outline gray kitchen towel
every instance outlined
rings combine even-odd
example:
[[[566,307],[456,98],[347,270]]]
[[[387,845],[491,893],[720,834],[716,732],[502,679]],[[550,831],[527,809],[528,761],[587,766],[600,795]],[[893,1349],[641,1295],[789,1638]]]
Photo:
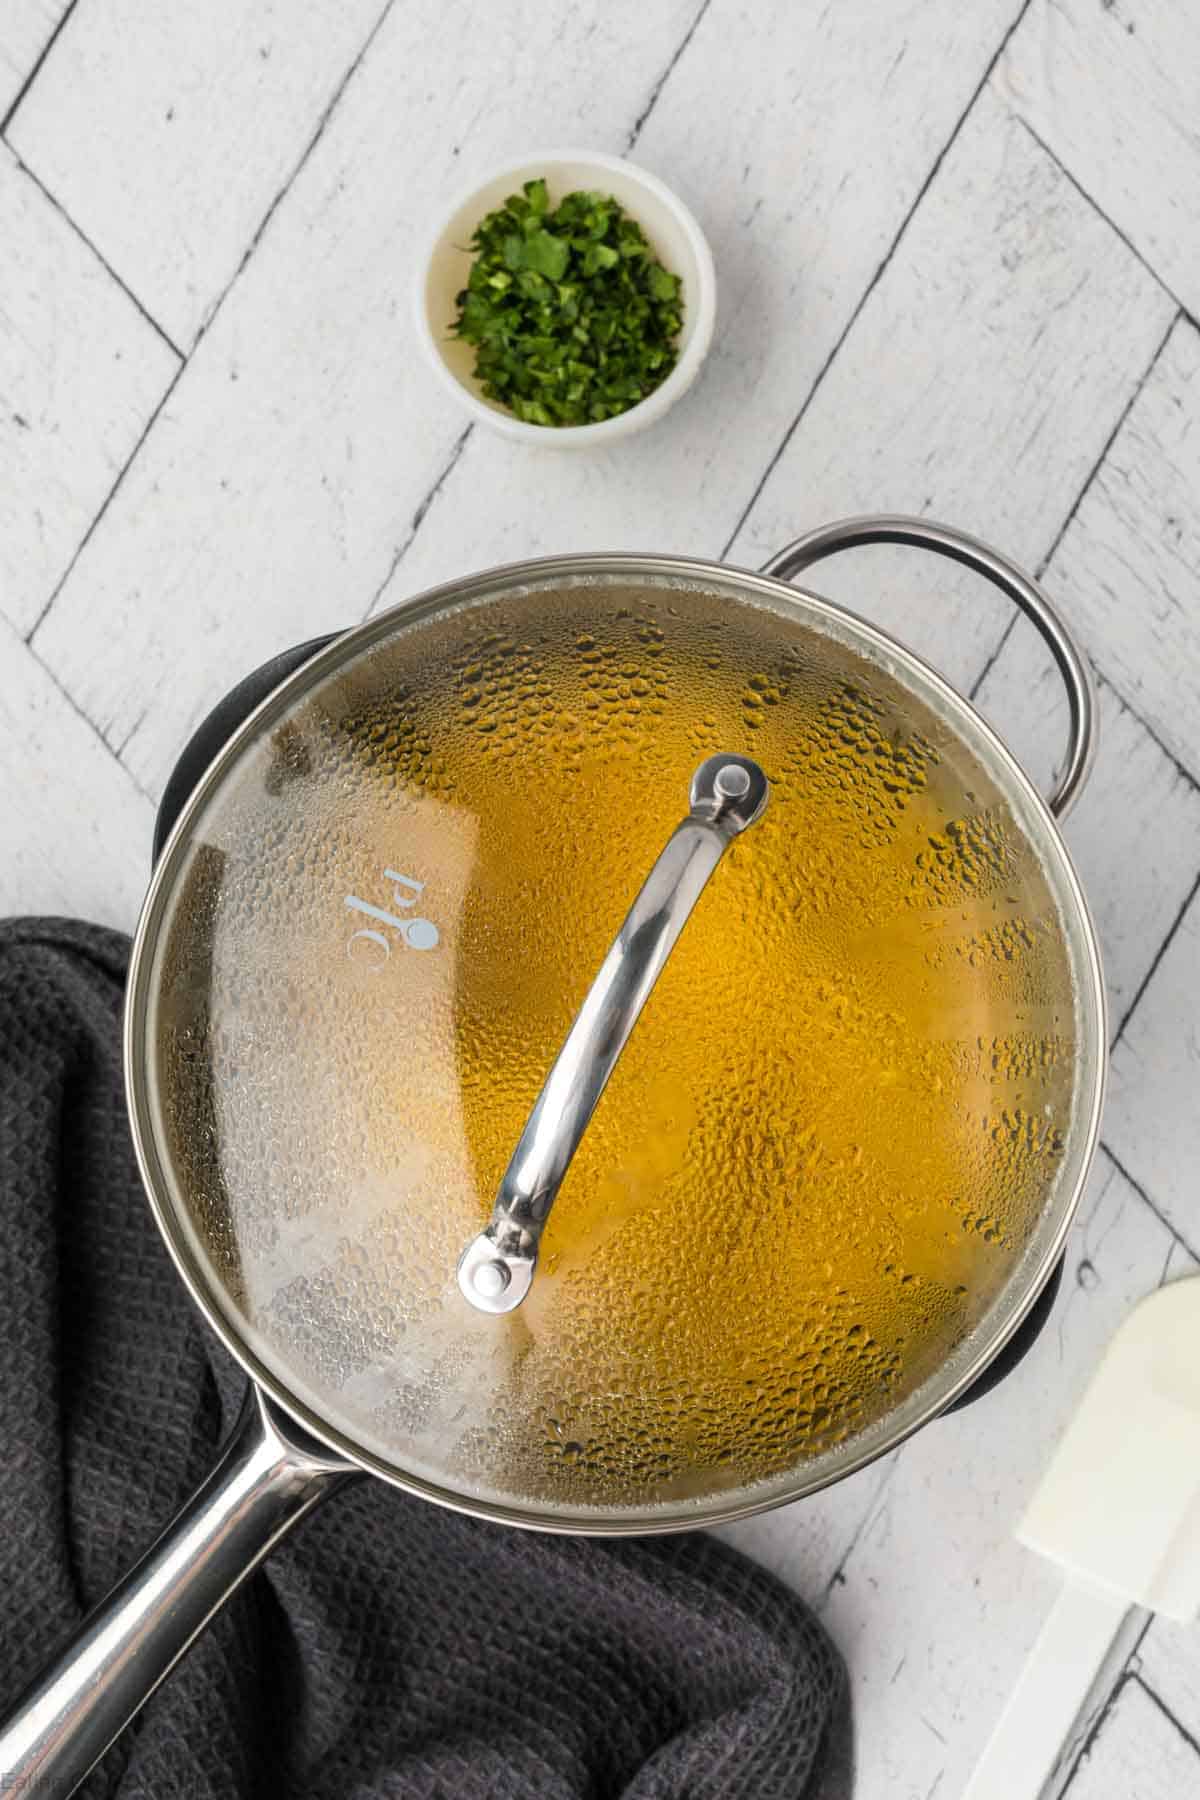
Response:
[[[251,1579],[100,1764],[83,1791],[91,1796],[256,1796],[386,1800],[741,1800],[828,1796],[849,1791],[849,1712],[844,1668],[824,1632],[799,1600],[727,1546],[700,1534],[629,1543],[534,1536],[458,1517],[367,1479],[334,1496]],[[115,933],[76,921],[0,921],[0,1702],[6,1707],[144,1548],[205,1473],[245,1386],[187,1299],[148,1214],[129,1142],[120,1063],[120,1011],[129,944]]]

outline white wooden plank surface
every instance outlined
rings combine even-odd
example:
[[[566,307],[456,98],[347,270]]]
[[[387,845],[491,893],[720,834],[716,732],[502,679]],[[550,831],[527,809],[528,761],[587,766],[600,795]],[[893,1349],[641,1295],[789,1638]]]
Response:
[[[734,560],[757,564],[799,528],[848,514],[877,510],[927,513],[977,532],[1029,566],[1041,561],[1169,322],[1173,308],[1161,290],[989,90],[981,97],[733,546]],[[869,592],[869,616],[928,654],[958,685],[971,685],[1008,614],[1007,603],[959,571],[907,552],[861,552],[854,562],[813,571],[813,584],[850,604]]]
[[[1055,569],[1055,593],[1100,668],[1196,778],[1200,776],[1200,507],[1200,332],[1187,320],[1179,321],[1066,533]]]
[[[36,65],[70,0],[0,0],[0,120],[4,119]]]
[[[178,359],[63,217],[0,142],[0,613],[24,633],[33,626],[178,367]]]
[[[1115,1702],[1066,1791],[1066,1800],[1194,1800],[1200,1793],[1200,1756],[1135,1679],[1124,1683]]]
[[[999,67],[998,77],[1010,102],[1192,313],[1200,311],[1200,135],[1197,131],[1200,90],[1200,38],[1194,6],[1174,0],[1034,0]]]
[[[0,913],[40,913],[89,918],[131,930],[145,889],[154,810],[121,766],[100,746],[90,725],[77,715],[20,638],[0,619],[0,768],[5,798],[0,806]]]
[[[1200,1743],[1200,1622],[1185,1624],[1156,1618],[1143,1640],[1134,1666],[1144,1681],[1160,1699],[1194,1742]]]
[[[990,1396],[918,1433],[898,1454],[822,1613],[848,1660],[859,1708],[857,1800],[960,1793],[1058,1587],[1055,1572],[1012,1540],[1011,1531],[1105,1344],[1133,1301],[1160,1284],[1174,1241],[1102,1154],[1070,1246],[1064,1286],[1052,1323],[1022,1364]],[[723,1534],[786,1577],[795,1575],[785,1541],[789,1526],[803,1566],[807,1563],[808,1505],[802,1501],[770,1520],[748,1520]],[[1175,1258],[1171,1275],[1194,1271],[1190,1260]]]
[[[714,0],[639,137],[634,155],[682,191],[694,207],[713,246],[719,281],[719,321],[712,355],[697,387],[659,428],[606,454],[519,453],[487,432],[475,431],[379,603],[383,605],[467,568],[563,550],[652,549],[716,556],[725,546],[765,467],[850,320],[1017,11],[1011,0],[987,0],[965,7],[950,0],[852,0],[836,6],[795,6],[791,0],[762,0],[751,11],[739,0]],[[802,481],[789,494],[782,534],[790,537],[810,515]]]
[[[747,561],[832,512],[896,505],[950,514],[1034,562],[1054,544],[1124,407],[1133,406],[1056,550],[1045,579],[1109,676],[1097,777],[1068,827],[1106,944],[1118,1018],[1136,993],[1200,868],[1200,798],[1172,759],[1200,774],[1195,329],[1180,323],[1135,400],[1174,304],[1085,196],[1094,177],[1128,188],[1140,216],[1113,216],[1173,287],[1196,233],[1168,244],[1161,223],[1191,205],[1187,142],[1168,170],[1162,155],[1195,44],[1163,0],[1034,0],[1007,56],[939,167],[937,158],[1019,9],[1019,0],[853,0],[828,8],[723,0],[555,9],[515,0],[461,17],[424,0],[397,1],[214,319],[29,651],[0,629],[0,905],[132,920],[147,866],[151,805],[72,704],[81,704],[148,791],[156,791],[192,721],[239,672],[286,641],[362,615],[399,562],[388,599],[464,568],[539,550],[619,544],[719,553],[838,341],[847,332],[736,546]],[[823,1609],[854,1670],[862,1800],[953,1800],[1037,1628],[1054,1580],[1008,1536],[1060,1423],[1124,1308],[1146,1288],[1195,1266],[1109,1162],[1100,1160],[1058,1315],[1030,1361],[995,1394],[836,1490],[728,1532]],[[537,142],[572,139],[622,149],[670,67],[634,151],[693,201],[716,249],[724,304],[712,361],[697,389],[658,431],[605,458],[522,454],[476,432],[452,465],[461,422],[415,361],[407,317],[412,258],[427,212],[474,170]],[[82,1],[14,118],[15,137],[59,169],[117,270],[190,340],[243,255],[375,17],[363,0],[301,18],[295,5],[163,8],[130,33],[135,0]],[[1195,1243],[1200,897],[1118,1044],[1107,1133],[1133,1178]],[[979,670],[1006,610],[939,566],[885,551],[814,582],[875,612],[967,683]],[[68,341],[81,328],[53,284],[34,280],[22,330],[40,345],[58,430],[36,449],[19,438],[7,491],[39,505],[76,481],[77,433],[110,444],[95,369]],[[1123,1690],[1070,1800],[1187,1800],[1200,1786],[1136,1688]],[[1018,633],[990,672],[981,699],[1043,778],[1059,724],[1055,682]],[[1020,70],[1072,129],[1113,85],[1117,132],[1081,130],[1076,147],[1020,107],[1081,184],[1078,188],[1004,110]],[[26,626],[29,505],[6,508],[4,406],[0,406],[0,607]],[[1195,1736],[1190,1657],[1155,1625],[1141,1670]],[[92,518],[80,491],[66,561]],[[1109,55],[1118,30],[1142,63]],[[114,469],[137,439],[112,438]]]
[[[693,19],[695,0],[653,7],[593,0],[566,13],[532,3],[511,9],[504,31],[446,33],[438,0],[394,8],[226,304],[206,333],[131,472],[37,636],[39,650],[147,790],[157,791],[190,728],[234,677],[283,645],[359,618],[385,578],[397,545],[462,428],[418,358],[408,314],[416,234],[413,192],[444,194],[459,182],[456,144],[467,140],[482,163],[536,141],[573,136],[620,143]],[[623,82],[579,84],[578,67],[608,68],[619,60]]]
[[[82,5],[60,37],[9,127],[9,140],[174,342],[186,351],[222,293],[380,13],[385,0],[176,0],[171,6],[151,6],[143,0],[109,0],[103,5]]]
[[[1114,1050],[1103,1131],[1116,1156],[1192,1248],[1200,1247],[1200,895],[1196,893]]]
[[[1100,683],[1100,747],[1089,784],[1063,828],[1091,905],[1102,948],[1110,1007],[1110,1034],[1116,1031],[1190,891],[1200,867],[1200,790],[1184,775],[1106,683]],[[977,702],[1046,792],[1066,738],[1066,703],[1061,679],[1031,627],[1020,625],[1008,642],[977,694]],[[1047,592],[1056,593],[1057,557],[1046,572]]]

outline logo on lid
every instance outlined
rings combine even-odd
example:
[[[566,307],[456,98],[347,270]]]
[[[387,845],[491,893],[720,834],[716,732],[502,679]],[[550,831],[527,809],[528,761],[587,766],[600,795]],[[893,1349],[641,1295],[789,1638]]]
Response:
[[[362,926],[351,934],[346,945],[347,956],[379,971],[388,960],[397,941],[412,950],[427,951],[436,948],[440,940],[439,929],[430,919],[419,916],[402,917],[355,895],[345,895],[345,907],[377,922],[375,926]],[[416,906],[425,884],[387,867],[383,872],[384,879],[393,882],[392,905],[401,910]]]

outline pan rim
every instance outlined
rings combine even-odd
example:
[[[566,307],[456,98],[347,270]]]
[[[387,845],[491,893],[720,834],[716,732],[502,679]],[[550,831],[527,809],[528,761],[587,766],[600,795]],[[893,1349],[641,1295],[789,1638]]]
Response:
[[[775,577],[706,559],[644,553],[583,553],[520,561],[459,578],[412,596],[333,639],[275,688],[228,739],[183,806],[154,870],[135,933],[127,988],[123,1049],[131,1131],[142,1181],[159,1231],[195,1305],[235,1360],[289,1419],[348,1463],[417,1496],[476,1518],[559,1534],[611,1536],[653,1535],[733,1522],[812,1495],[886,1455],[946,1409],[972,1385],[1020,1327],[1062,1253],[1098,1144],[1107,1067],[1107,1005],[1096,932],[1074,864],[1050,808],[998,734],[966,698],[909,647],[843,606]],[[945,1381],[946,1361],[903,1403],[849,1443],[849,1454],[828,1453],[759,1484],[696,1500],[658,1502],[652,1507],[568,1511],[471,1495],[396,1466],[372,1452],[308,1405],[258,1354],[227,1306],[221,1283],[195,1256],[159,1156],[148,1057],[148,1032],[155,951],[172,913],[170,899],[194,824],[247,745],[316,683],[405,624],[524,586],[649,576],[681,579],[793,606],[813,623],[940,704],[942,715],[982,757],[1027,830],[1034,821],[1057,901],[1071,906],[1063,931],[1081,966],[1073,970],[1081,1034],[1073,1125],[1075,1173],[1051,1204],[1057,1215],[1035,1258],[1021,1257],[972,1335],[978,1340],[974,1354]]]

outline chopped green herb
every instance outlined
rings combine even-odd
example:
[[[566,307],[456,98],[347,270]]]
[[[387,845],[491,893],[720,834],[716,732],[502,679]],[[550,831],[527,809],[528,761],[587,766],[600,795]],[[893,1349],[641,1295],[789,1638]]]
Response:
[[[531,181],[480,222],[471,241],[475,256],[452,330],[476,348],[475,373],[486,395],[525,422],[548,426],[584,425],[620,415],[657,389],[675,365],[683,311],[680,279],[659,264],[639,225],[611,198],[596,192],[572,192],[551,212],[545,180]]]

